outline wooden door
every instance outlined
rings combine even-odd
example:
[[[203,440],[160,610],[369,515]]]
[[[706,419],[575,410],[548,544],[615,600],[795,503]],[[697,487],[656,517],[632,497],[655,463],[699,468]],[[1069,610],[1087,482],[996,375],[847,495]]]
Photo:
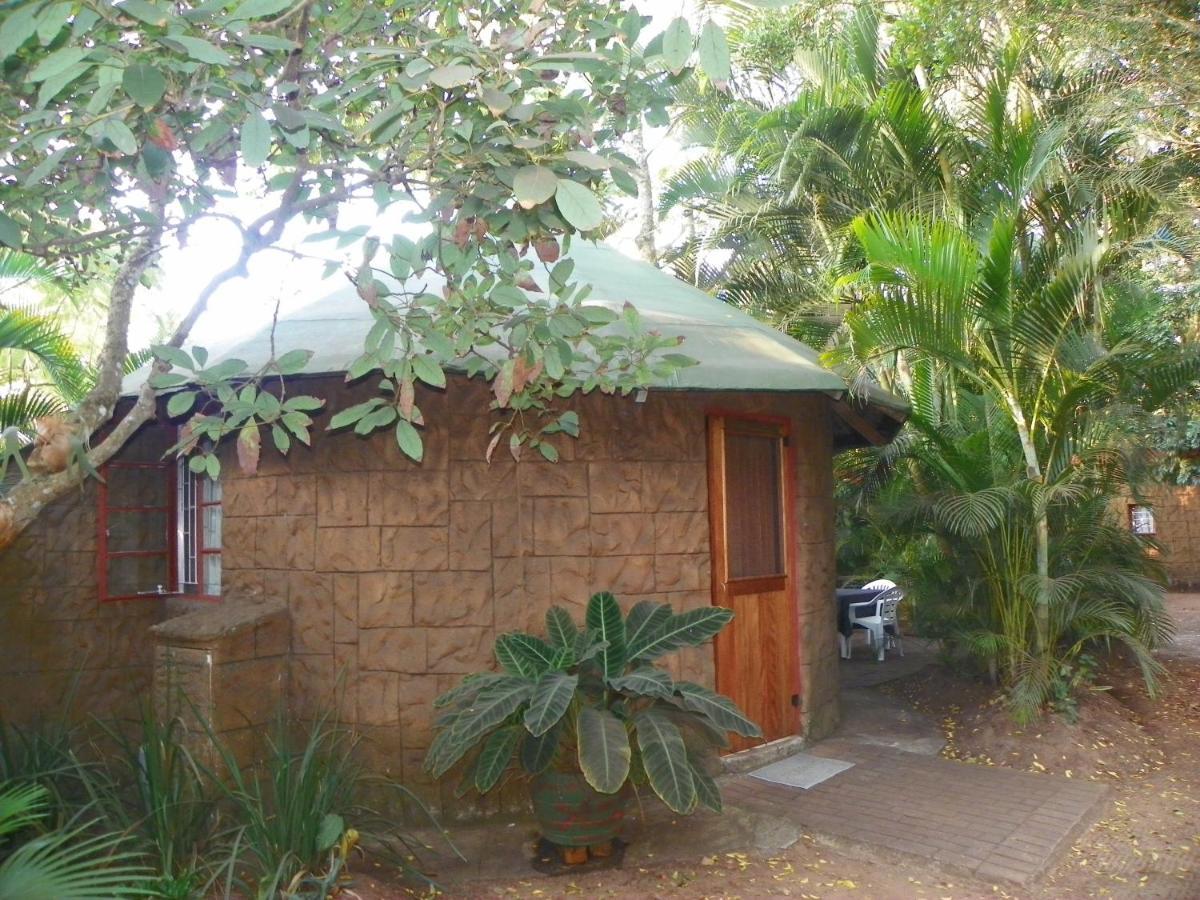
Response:
[[[716,416],[709,419],[708,467],[714,604],[731,608],[736,616],[716,640],[716,674],[718,691],[731,697],[762,728],[764,740],[773,740],[799,732],[799,676],[796,601],[792,583],[789,480],[790,464],[786,421]],[[758,742],[735,738],[733,749],[742,749]]]

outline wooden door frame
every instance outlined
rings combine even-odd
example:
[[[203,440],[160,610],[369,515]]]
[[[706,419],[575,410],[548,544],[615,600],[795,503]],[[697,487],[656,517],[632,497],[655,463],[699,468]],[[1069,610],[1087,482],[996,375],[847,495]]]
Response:
[[[789,696],[801,698],[801,702],[793,704],[790,718],[792,734],[802,734],[802,696],[801,623],[799,619],[799,603],[795,503],[797,484],[795,445],[791,438],[793,420],[785,416],[750,413],[720,408],[706,409],[707,457],[706,461],[709,497],[710,550],[712,581],[711,593],[713,605],[722,605],[727,597],[764,590],[775,577],[743,579],[732,589],[729,583],[726,543],[725,441],[725,422],[732,421],[768,426],[783,441],[781,464],[784,470],[781,477],[785,578],[785,593],[794,628]],[[720,684],[720,655],[714,642],[714,663],[715,677]]]

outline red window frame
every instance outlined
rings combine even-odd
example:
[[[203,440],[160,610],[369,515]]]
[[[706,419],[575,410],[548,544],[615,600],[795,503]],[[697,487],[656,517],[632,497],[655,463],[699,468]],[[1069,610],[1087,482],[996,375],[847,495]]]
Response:
[[[102,479],[98,483],[97,554],[98,595],[101,602],[150,599],[177,592],[178,573],[176,532],[177,512],[175,468],[173,462],[136,462],[110,461],[102,469]],[[110,512],[143,513],[165,513],[165,548],[161,550],[109,550],[109,516]],[[164,592],[146,592],[110,595],[108,581],[110,559],[165,556],[167,567],[167,581]],[[166,481],[166,506],[110,506],[107,474],[113,470],[157,470]]]

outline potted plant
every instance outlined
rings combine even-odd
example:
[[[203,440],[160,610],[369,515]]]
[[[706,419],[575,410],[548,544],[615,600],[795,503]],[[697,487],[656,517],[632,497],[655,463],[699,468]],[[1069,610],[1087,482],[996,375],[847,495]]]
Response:
[[[434,724],[438,731],[424,763],[427,771],[439,778],[465,759],[464,785],[486,793],[497,785],[512,770],[529,778],[534,811],[545,839],[575,852],[563,852],[568,862],[585,860],[590,846],[594,855],[603,855],[619,829],[630,788],[646,784],[673,811],[687,815],[699,804],[720,812],[722,799],[708,767],[730,732],[749,737],[761,736],[759,728],[729,699],[695,683],[675,680],[655,663],[667,653],[709,641],[733,618],[731,610],[710,606],[677,614],[667,604],[645,601],[636,604],[625,617],[611,592],[591,596],[582,630],[560,606],[546,612],[546,638],[515,632],[498,636],[494,652],[501,671],[472,675],[434,702],[443,711]]]

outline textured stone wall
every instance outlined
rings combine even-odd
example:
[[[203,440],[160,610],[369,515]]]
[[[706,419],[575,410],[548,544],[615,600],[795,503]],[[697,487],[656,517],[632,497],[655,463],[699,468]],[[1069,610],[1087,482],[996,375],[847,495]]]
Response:
[[[202,724],[194,720],[198,716],[204,720],[242,768],[265,757],[270,736],[289,683],[290,617],[284,603],[239,603],[229,599],[222,603],[194,604],[195,609],[151,627],[155,648],[154,671],[154,704],[159,717],[180,717],[188,726],[185,733],[195,756],[209,766],[218,769],[222,764]]]
[[[148,697],[152,668],[152,647],[147,630],[160,616],[160,601],[153,599],[98,603],[96,547],[97,483],[89,480],[76,492],[51,505],[0,557],[0,719],[23,724],[58,714],[73,689],[69,712],[77,720],[91,716],[127,718],[135,717],[139,703]],[[143,435],[135,438],[129,452],[136,454],[148,443]]]
[[[581,619],[588,596],[596,590],[612,590],[627,607],[643,598],[661,599],[683,610],[711,603],[705,431],[708,408],[791,415],[799,464],[796,473],[797,586],[802,614],[803,713],[811,731],[824,732],[836,721],[836,660],[832,618],[833,554],[829,426],[823,398],[792,399],[651,392],[647,402],[598,396],[578,400],[583,436],[558,442],[562,459],[553,465],[528,452],[519,464],[501,450],[490,464],[483,459],[491,420],[483,387],[457,379],[446,394],[426,391],[417,398],[427,420],[425,461],[419,466],[403,458],[390,435],[317,434],[311,448],[296,447],[286,461],[267,451],[259,475],[241,478],[229,458],[225,469],[225,596],[283,600],[293,618],[292,703],[301,710],[326,701],[363,730],[373,766],[429,791],[419,767],[431,737],[432,699],[471,672],[494,667],[491,650],[496,634],[517,628],[540,632],[546,608],[562,603]],[[672,661],[677,676],[714,683],[711,646]],[[343,405],[364,395],[327,380],[302,387]]]
[[[793,458],[794,580],[799,612],[802,721],[809,737],[825,735],[837,722],[837,664],[833,602],[834,558],[830,425],[824,397],[651,392],[647,401],[597,396],[577,399],[584,433],[558,442],[562,460],[553,465],[528,452],[518,465],[502,449],[490,464],[483,459],[492,419],[485,388],[458,378],[447,392],[422,391],[417,399],[427,419],[425,461],[418,466],[402,456],[389,433],[365,438],[316,430],[311,448],[296,444],[287,459],[266,448],[259,475],[240,476],[230,448],[224,448],[224,597],[228,600],[275,600],[286,604],[292,617],[289,701],[300,712],[328,703],[364,733],[368,763],[435,798],[439,789],[427,783],[419,767],[430,738],[431,700],[469,673],[495,666],[490,652],[496,634],[517,628],[540,632],[546,608],[564,604],[579,618],[592,591],[611,589],[627,607],[645,597],[686,609],[711,603],[705,428],[710,412],[766,414],[790,419]],[[154,646],[147,629],[160,617],[159,601],[96,603],[95,498],[90,485],[81,495],[54,506],[0,561],[6,627],[0,631],[0,715],[17,719],[53,704],[75,671],[83,666],[78,711],[131,714],[150,690]],[[670,660],[676,676],[714,684],[714,663],[711,645]],[[288,387],[329,397],[336,408],[372,394],[329,378]]]
[[[1200,586],[1200,486],[1149,485],[1142,492],[1142,497],[1136,500],[1129,496],[1121,497],[1115,504],[1120,520],[1128,525],[1128,505],[1134,503],[1151,505],[1155,516],[1158,542],[1162,545],[1162,558],[1172,587],[1192,589]]]

